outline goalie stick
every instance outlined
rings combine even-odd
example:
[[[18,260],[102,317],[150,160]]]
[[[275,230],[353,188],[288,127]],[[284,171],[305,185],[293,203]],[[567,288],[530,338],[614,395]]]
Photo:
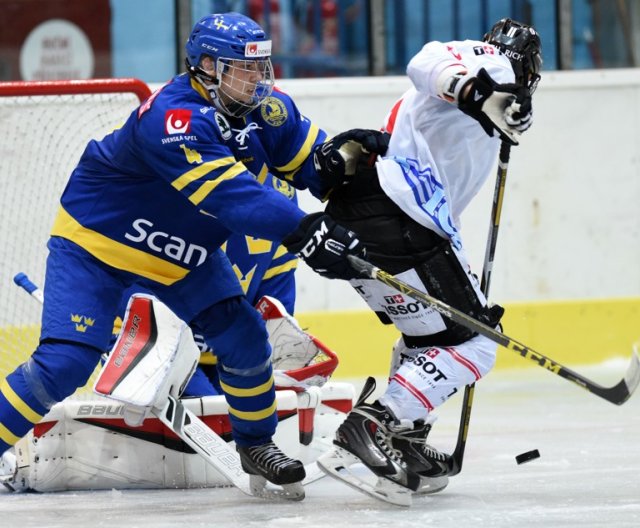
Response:
[[[491,214],[491,219],[487,241],[481,281],[481,290],[487,300],[489,291],[499,228],[510,154],[511,145],[503,141],[500,148],[494,193]],[[453,467],[448,476],[454,476],[460,473],[463,462],[475,390],[475,382],[465,387],[457,440],[452,456]]]
[[[274,489],[266,487],[266,481],[254,475],[249,475],[242,469],[239,455],[217,434],[177,399],[169,395],[162,409],[155,408],[151,411],[158,419],[221,474],[228,479],[231,484],[247,495],[268,499],[302,500],[304,496],[304,490],[300,491],[284,486],[280,489]],[[41,304],[45,301],[42,290],[28,278],[27,274],[20,272],[14,278],[14,283],[22,288]],[[325,476],[316,463],[312,462],[305,465],[306,478],[299,484],[305,486]]]
[[[572,382],[586,390],[612,403],[620,405],[627,401],[640,383],[640,361],[637,350],[634,350],[630,363],[624,378],[612,387],[604,387],[563,366],[542,354],[435,298],[411,286],[368,262],[350,254],[347,258],[353,267],[364,276],[377,280],[432,308],[445,317],[495,342],[559,376]]]

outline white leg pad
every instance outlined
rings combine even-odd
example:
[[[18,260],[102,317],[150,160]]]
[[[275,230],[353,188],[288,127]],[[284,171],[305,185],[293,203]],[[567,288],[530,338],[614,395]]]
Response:
[[[163,407],[169,394],[177,398],[193,374],[200,356],[200,352],[195,343],[189,327],[172,312],[168,307],[152,296],[137,294],[130,299],[120,335],[95,383],[94,390],[97,394],[126,403],[124,418],[129,426],[139,426],[148,415],[153,407]]]

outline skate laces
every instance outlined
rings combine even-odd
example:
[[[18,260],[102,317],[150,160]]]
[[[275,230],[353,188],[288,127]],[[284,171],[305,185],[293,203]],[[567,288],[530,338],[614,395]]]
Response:
[[[427,457],[442,462],[446,462],[449,455],[441,452],[431,446],[427,442],[427,436],[431,429],[431,424],[426,424],[422,422],[417,422],[412,429],[406,430],[392,431],[391,436],[398,439],[406,441],[411,445],[419,452],[423,454]]]
[[[272,442],[268,442],[268,443],[258,446],[248,448],[249,453],[256,463],[261,465],[277,473],[289,465],[295,465],[296,461],[290,458],[286,455]]]

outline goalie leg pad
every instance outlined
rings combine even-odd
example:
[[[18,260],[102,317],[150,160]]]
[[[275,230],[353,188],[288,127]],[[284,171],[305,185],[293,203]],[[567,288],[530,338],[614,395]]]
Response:
[[[200,353],[193,340],[189,327],[174,314],[168,307],[152,296],[141,294],[136,294],[130,298],[121,333],[96,382],[94,389],[96,393],[126,403],[125,420],[130,427],[140,425],[154,407],[159,408],[163,407],[169,394],[178,398],[196,368]]]

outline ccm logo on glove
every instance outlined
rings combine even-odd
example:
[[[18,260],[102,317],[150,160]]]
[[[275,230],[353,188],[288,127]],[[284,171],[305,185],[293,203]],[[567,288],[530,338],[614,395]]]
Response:
[[[296,230],[284,239],[283,243],[289,252],[296,254],[301,258],[315,271],[328,278],[336,278],[348,280],[360,275],[352,268],[347,259],[347,255],[365,256],[365,249],[353,232],[335,223],[328,214],[320,212],[305,216]]]

